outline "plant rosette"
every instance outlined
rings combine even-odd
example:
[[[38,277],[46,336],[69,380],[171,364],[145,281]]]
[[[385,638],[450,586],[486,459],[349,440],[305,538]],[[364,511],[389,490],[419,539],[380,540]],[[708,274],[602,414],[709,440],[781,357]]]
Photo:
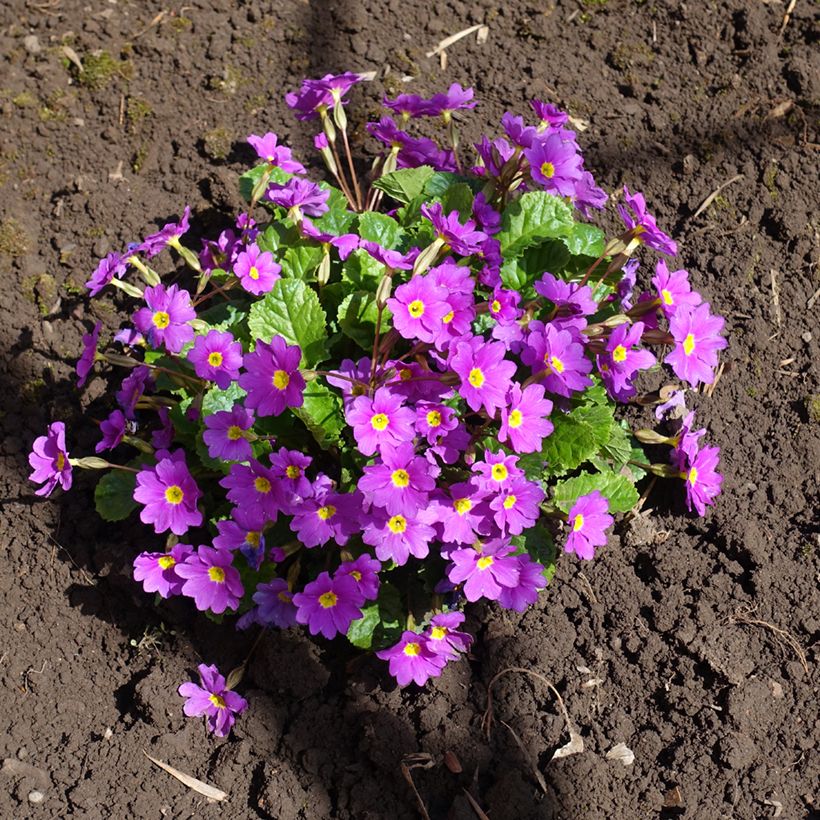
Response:
[[[385,660],[398,685],[423,684],[469,652],[473,637],[463,631],[465,605],[483,598],[520,612],[533,605],[552,576],[558,551],[590,561],[605,544],[615,516],[634,508],[647,473],[679,482],[689,508],[702,516],[720,490],[718,455],[685,407],[685,390],[663,386],[669,370],[690,389],[714,382],[724,323],[691,287],[686,270],[670,270],[666,260],[677,252],[675,242],[658,227],[641,194],[624,190],[619,210],[625,229],[612,240],[588,220],[608,199],[587,170],[566,113],[534,99],[534,122],[505,113],[500,136],[482,138],[469,158],[459,142],[457,123],[475,104],[472,91],[456,84],[427,100],[411,94],[384,100],[385,115],[366,129],[382,149],[366,179],[357,177],[348,139],[346,94],[361,78],[351,73],[309,81],[285,99],[300,120],[319,126],[314,142],[333,182],[314,182],[273,133],[248,138],[260,162],[238,180],[248,206],[232,226],[194,251],[184,244],[191,212],[100,263],[87,283],[92,296],[114,286],[138,302],[130,322],[103,348],[99,324],[85,336],[77,371],[81,386],[95,367],[125,369],[93,457],[70,458],[64,423],[55,421],[29,455],[39,496],[71,488],[73,468],[105,471],[95,490],[96,509],[109,522],[134,514],[166,539],[166,548],[137,555],[133,578],[161,598],[184,596],[213,619],[237,614],[237,629],[307,627],[309,634],[343,638]],[[205,715],[210,730],[224,736],[247,703],[231,691],[242,677],[202,665],[199,684],[182,684],[186,715]],[[663,429],[631,432],[615,411],[622,403],[654,404]],[[171,283],[149,265],[159,253],[173,253],[181,264]],[[644,290],[636,290],[640,251],[660,253]],[[413,136],[408,128],[420,117],[441,123],[441,140]],[[669,447],[666,463],[648,463],[640,442]]]

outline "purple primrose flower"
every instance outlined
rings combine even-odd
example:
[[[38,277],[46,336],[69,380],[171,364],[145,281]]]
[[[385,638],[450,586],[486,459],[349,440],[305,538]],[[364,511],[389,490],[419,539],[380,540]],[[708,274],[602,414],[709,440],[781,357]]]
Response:
[[[127,421],[123,412],[116,408],[100,425],[100,430],[103,437],[101,441],[96,444],[95,452],[99,453],[109,449],[113,449],[121,443],[126,431]]]
[[[142,583],[145,593],[157,593],[164,598],[180,595],[184,581],[177,573],[177,566],[185,561],[193,553],[193,547],[189,545],[180,543],[173,546],[169,552],[141,552],[134,561],[134,580]]]
[[[276,335],[269,344],[257,339],[255,351],[246,355],[244,359],[245,372],[239,378],[239,385],[247,392],[246,405],[260,416],[280,415],[289,407],[301,407],[304,401],[303,394],[305,387],[305,381],[299,369],[302,352],[298,345],[288,345],[282,336]]]
[[[260,295],[268,292],[272,289],[275,282],[280,279],[281,267],[274,259],[272,253],[268,251],[262,252],[256,244],[252,244],[244,251],[238,254],[234,263],[233,272],[238,278],[243,289],[253,295]]]
[[[156,256],[170,243],[186,233],[189,228],[189,222],[191,211],[190,207],[186,206],[181,220],[177,223],[167,223],[157,232],[146,237],[141,244],[136,247],[136,251],[144,254],[149,258]]]
[[[290,148],[278,145],[278,136],[272,132],[267,132],[264,136],[252,135],[248,136],[247,141],[256,152],[258,157],[272,166],[278,167],[286,172],[304,174],[306,170],[302,164],[292,159],[292,153]]]
[[[727,341],[720,334],[724,326],[724,318],[710,314],[710,303],[703,303],[693,307],[685,306],[679,307],[669,319],[669,329],[675,341],[675,347],[664,359],[665,363],[671,365],[676,375],[694,387],[700,383],[711,384],[714,379],[714,370],[718,361],[718,351],[727,347]]]
[[[233,565],[233,553],[203,545],[188,556],[184,562],[175,566],[177,575],[184,580],[180,594],[193,598],[196,606],[200,611],[208,610],[216,614],[222,614],[226,609],[237,610],[244,591],[239,572]]]
[[[399,642],[393,646],[376,652],[376,656],[387,661],[390,674],[396,679],[399,686],[404,687],[412,681],[421,687],[432,677],[438,677],[447,662],[446,654],[434,652],[429,646],[429,642],[421,634],[408,630],[403,633]]]
[[[144,295],[147,306],[136,311],[132,318],[138,330],[147,336],[152,346],[157,347],[164,345],[170,353],[179,353],[185,345],[194,338],[194,329],[187,323],[196,318],[196,313],[191,303],[190,294],[176,285],[165,286],[161,285],[146,288]]]
[[[208,729],[218,737],[226,737],[235,723],[235,716],[246,710],[248,702],[236,693],[227,689],[225,679],[218,671],[217,666],[201,664],[198,668],[201,686],[191,682],[182,683],[177,692],[186,699],[183,709],[185,715],[191,717],[206,716]]]
[[[321,634],[330,640],[337,634],[346,634],[352,622],[361,617],[361,607],[365,600],[357,582],[351,575],[339,575],[332,579],[328,572],[322,572],[316,580],[307,584],[303,592],[293,595],[293,603],[297,606],[296,619],[299,623],[306,624],[311,635]]]
[[[214,381],[221,390],[226,390],[239,376],[239,369],[242,365],[242,345],[236,341],[231,333],[226,331],[209,330],[206,336],[199,335],[195,337],[193,347],[188,351],[187,358],[193,364],[197,376],[208,381]]]
[[[677,245],[670,237],[658,228],[654,216],[646,210],[646,204],[644,196],[638,192],[631,194],[627,186],[624,186],[624,199],[627,205],[618,205],[618,211],[626,226],[636,238],[649,247],[669,256],[677,255]]]
[[[246,461],[252,458],[253,453],[251,445],[245,433],[252,428],[254,421],[253,413],[240,404],[235,404],[230,411],[219,411],[205,417],[204,422],[206,428],[203,434],[203,439],[208,449],[208,453],[211,458],[228,461]]]
[[[65,443],[65,426],[63,422],[57,421],[49,425],[46,435],[35,439],[28,459],[33,471],[29,477],[30,481],[43,485],[34,492],[39,496],[48,496],[58,484],[67,491],[72,487],[72,469]]]
[[[595,548],[607,544],[607,536],[605,531],[611,526],[614,520],[612,516],[608,514],[609,502],[597,489],[591,493],[579,497],[570,509],[568,515],[568,523],[570,530],[564,549],[565,552],[575,552],[579,558],[590,560],[594,557]]]
[[[197,527],[202,523],[203,515],[197,508],[197,503],[202,494],[187,468],[183,450],[179,451],[160,460],[155,466],[143,468],[136,476],[136,485],[133,495],[134,500],[144,505],[139,518],[146,524],[153,524],[156,534],[170,529],[175,535],[184,535],[190,526]]]
[[[122,279],[126,272],[127,268],[126,263],[122,255],[115,252],[111,252],[101,259],[86,285],[90,292],[90,296],[95,297],[107,285],[115,278]]]
[[[81,355],[76,364],[76,372],[78,376],[77,387],[82,388],[85,384],[96,358],[98,341],[102,323],[98,321],[90,334],[83,334],[82,339],[83,350]]]

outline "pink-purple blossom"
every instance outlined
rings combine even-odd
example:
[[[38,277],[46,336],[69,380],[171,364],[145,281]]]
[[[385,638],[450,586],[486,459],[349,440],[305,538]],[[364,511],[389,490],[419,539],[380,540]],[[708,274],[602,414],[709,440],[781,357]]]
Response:
[[[574,195],[576,185],[582,175],[582,158],[575,143],[564,141],[557,132],[549,132],[544,136],[533,141],[531,147],[524,149],[524,155],[530,165],[530,173],[534,182],[550,193],[570,197]]]
[[[204,422],[206,428],[203,434],[203,439],[208,449],[208,453],[211,458],[227,461],[245,461],[251,458],[253,454],[251,444],[246,433],[252,428],[254,421],[253,413],[240,404],[235,404],[230,411],[219,411],[205,417]]]
[[[201,686],[191,682],[182,683],[177,692],[186,699],[183,709],[185,715],[191,717],[206,716],[209,730],[218,737],[226,737],[235,723],[235,716],[245,711],[247,707],[247,701],[236,693],[227,689],[225,679],[218,671],[217,666],[201,664],[198,669]]]
[[[267,132],[264,136],[252,135],[248,136],[247,141],[256,152],[258,157],[272,166],[280,168],[286,172],[304,174],[306,170],[302,164],[292,159],[292,153],[290,148],[278,144],[278,136],[272,132]]]
[[[48,496],[58,484],[67,491],[72,487],[72,468],[65,442],[65,426],[63,422],[57,421],[49,425],[46,435],[35,439],[28,459],[33,471],[29,477],[32,482],[42,484],[34,493],[39,496]]]
[[[90,334],[83,334],[82,339],[82,344],[83,348],[82,353],[76,364],[76,371],[78,378],[77,387],[82,388],[85,384],[96,358],[98,341],[102,323],[98,321]]]
[[[256,411],[259,416],[281,415],[288,407],[301,407],[304,401],[303,392],[305,388],[305,381],[299,369],[302,352],[298,345],[288,345],[283,336],[275,335],[269,344],[257,339],[255,351],[246,355],[244,359],[245,372],[239,378],[239,384],[248,394],[245,402],[247,407]]]
[[[134,500],[144,505],[139,517],[146,524],[153,524],[156,533],[161,533],[170,529],[175,535],[184,535],[190,527],[198,527],[204,518],[196,506],[202,493],[189,471],[185,462],[184,451],[180,450],[165,458],[160,459],[155,466],[142,468],[136,477],[136,485],[133,495]]]
[[[144,254],[149,258],[153,257],[160,253],[166,246],[174,240],[177,240],[188,231],[191,211],[190,207],[186,206],[182,217],[178,223],[171,222],[164,225],[159,231],[148,236],[136,247],[136,251]]]
[[[340,633],[346,634],[352,622],[361,617],[361,607],[365,600],[357,582],[351,575],[341,575],[331,578],[328,572],[322,572],[315,581],[308,583],[302,592],[293,595],[293,602],[297,608],[296,619],[299,623],[306,624],[311,635],[315,635],[320,633],[329,639]]]
[[[397,332],[405,339],[432,343],[441,328],[443,319],[450,309],[447,299],[448,294],[445,288],[436,284],[433,277],[418,275],[396,288],[394,296],[387,300],[387,305],[393,315],[393,324]]]
[[[631,194],[627,186],[624,186],[624,197],[625,205],[618,205],[618,211],[625,225],[638,240],[653,249],[670,256],[677,255],[677,245],[674,240],[657,227],[655,217],[647,211],[644,196],[638,192]]]
[[[648,369],[656,364],[656,358],[650,351],[639,347],[644,327],[641,321],[632,325],[622,324],[612,330],[603,350],[597,357],[598,370],[610,395],[620,402],[625,402],[637,392],[632,382],[633,378],[639,371]]]
[[[505,442],[517,453],[532,453],[541,451],[543,439],[552,434],[554,427],[551,421],[547,418],[553,409],[553,403],[545,397],[545,387],[540,384],[532,384],[522,389],[519,384],[515,383],[510,388],[507,405],[501,408],[501,423],[498,436],[500,441]]]
[[[143,589],[146,593],[157,593],[164,598],[180,595],[184,581],[177,573],[177,567],[185,561],[193,553],[193,547],[189,545],[180,543],[175,545],[167,552],[141,552],[133,562],[134,571],[133,576],[135,581],[142,583]]]
[[[109,449],[113,449],[120,444],[126,432],[127,421],[123,412],[118,409],[114,409],[109,415],[100,425],[100,430],[102,434],[102,439],[95,447],[95,452],[99,453]]]
[[[700,294],[691,290],[687,271],[683,269],[670,272],[664,259],[660,259],[656,261],[655,275],[652,280],[662,312],[668,320],[681,306],[688,306],[693,308],[702,302]]]
[[[421,206],[421,213],[432,223],[434,231],[443,242],[446,247],[463,256],[468,256],[478,251],[487,236],[484,232],[477,230],[475,222],[469,218],[465,223],[461,224],[458,211],[454,210],[445,215],[441,203],[426,203]]]
[[[146,288],[144,296],[147,307],[139,309],[133,316],[133,320],[138,330],[148,338],[152,346],[157,348],[163,346],[171,353],[177,353],[194,338],[194,331],[189,322],[196,318],[196,313],[191,303],[190,294],[175,284],[167,287],[160,284],[155,286]]]
[[[675,342],[675,348],[665,357],[664,362],[672,367],[676,375],[694,387],[701,383],[710,384],[714,381],[714,370],[718,362],[718,351],[727,347],[727,341],[720,334],[724,326],[724,318],[710,314],[710,303],[703,303],[694,307],[682,306],[669,318],[669,329]]]
[[[436,534],[433,527],[420,521],[416,516],[390,515],[383,510],[378,509],[371,512],[361,538],[365,543],[374,547],[377,558],[381,561],[393,561],[398,567],[408,562],[410,556],[420,559],[426,558],[429,553],[429,546]]]
[[[412,682],[422,687],[432,677],[438,677],[447,662],[447,654],[434,652],[429,646],[425,637],[411,630],[405,630],[398,643],[391,647],[376,652],[376,656],[383,660],[388,661],[388,670],[402,688]]]
[[[579,496],[568,512],[568,523],[569,531],[564,549],[565,552],[574,552],[580,559],[591,560],[594,556],[596,547],[604,546],[607,542],[606,530],[613,525],[614,518],[608,514],[609,506],[608,499],[602,495],[600,491],[595,490],[588,494]]]
[[[425,504],[429,492],[435,488],[435,479],[431,473],[430,466],[424,457],[415,455],[413,444],[406,442],[383,452],[381,463],[365,466],[358,484],[366,502],[385,509],[388,514],[412,515]]]
[[[520,571],[518,561],[509,542],[502,540],[494,540],[475,547],[462,548],[451,551],[449,557],[451,562],[447,570],[447,577],[453,584],[463,584],[463,592],[468,601],[473,602],[483,597],[489,600],[496,600],[500,597],[503,587],[514,587],[519,583]]]
[[[115,278],[122,279],[126,272],[127,268],[126,263],[122,255],[115,252],[111,252],[101,259],[86,285],[90,292],[90,296],[95,297],[107,285]]]
[[[236,341],[229,331],[209,330],[207,334],[196,336],[192,348],[188,351],[187,358],[194,365],[194,369],[198,377],[215,383],[222,390],[226,390],[239,376],[239,370],[242,365],[242,345]]]
[[[271,252],[262,250],[255,244],[250,244],[245,251],[239,253],[234,261],[233,272],[238,278],[243,289],[253,295],[259,295],[269,292],[277,280],[281,278],[281,266],[275,261]]]
[[[178,576],[183,579],[181,594],[194,599],[195,606],[201,611],[209,610],[215,614],[222,614],[226,609],[237,610],[244,591],[239,572],[233,565],[233,554],[229,551],[202,545],[188,556],[185,561],[176,565],[175,569]]]
[[[450,368],[460,377],[459,393],[471,409],[476,411],[483,407],[490,416],[506,405],[506,395],[516,370],[516,364],[505,359],[506,350],[503,344],[496,342],[487,342],[479,337],[469,337],[455,343],[450,350],[454,351],[449,363]]]
[[[404,406],[404,399],[387,388],[379,388],[375,393],[372,399],[367,396],[358,396],[351,402],[346,411],[347,421],[352,427],[359,451],[364,455],[372,455],[378,451],[384,453],[398,446],[404,442],[413,440],[414,432],[415,413],[411,408]]]

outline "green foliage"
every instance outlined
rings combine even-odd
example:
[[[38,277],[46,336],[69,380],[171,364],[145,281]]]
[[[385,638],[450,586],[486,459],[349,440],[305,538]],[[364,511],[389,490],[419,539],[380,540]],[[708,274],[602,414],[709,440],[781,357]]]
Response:
[[[342,266],[342,281],[351,285],[354,289],[375,292],[384,274],[384,266],[379,263],[364,250],[358,249],[351,254]]]
[[[420,166],[416,168],[401,169],[385,175],[374,181],[374,187],[384,192],[389,196],[400,203],[407,204],[422,194],[426,184],[435,174],[431,166]]]
[[[326,317],[315,291],[299,279],[281,279],[276,281],[272,290],[251,306],[248,319],[248,326],[254,339],[270,342],[274,335],[282,336],[288,344],[301,346],[302,353],[302,366],[313,367],[327,356]]]
[[[341,399],[337,393],[318,381],[309,382],[304,392],[304,402],[301,407],[293,409],[293,413],[302,421],[318,444],[326,449],[338,443],[342,431],[345,425]]]
[[[112,469],[101,477],[95,489],[94,497],[97,512],[105,521],[114,522],[123,520],[129,516],[138,506],[137,502],[132,499],[136,484],[136,474],[122,470]]]
[[[557,507],[567,513],[579,496],[585,495],[597,490],[609,500],[609,510],[613,513],[621,513],[629,511],[637,503],[639,496],[631,477],[611,471],[605,471],[597,473],[583,472],[579,475],[556,484],[554,490],[554,501]]]
[[[375,242],[387,249],[396,249],[405,234],[397,222],[390,216],[373,212],[366,212],[360,215],[358,223],[359,227],[359,234],[362,239]]]
[[[572,233],[574,224],[571,208],[560,198],[541,191],[531,191],[514,200],[502,215],[502,228],[495,238],[501,243],[501,252],[505,259],[519,256],[528,248],[541,243],[545,239],[569,237]]]
[[[372,349],[378,313],[375,295],[368,292],[358,291],[348,295],[339,306],[337,320],[341,331],[369,353]],[[390,326],[389,322],[391,315],[388,309],[384,307],[382,318],[382,333],[386,332]]]
[[[362,609],[363,614],[361,618],[352,622],[347,634],[348,640],[355,646],[362,649],[376,650],[384,648],[396,643],[402,632],[402,619],[403,613],[400,593],[390,582],[381,584],[377,600]]]
[[[284,255],[280,257],[281,271],[282,276],[288,278],[307,280],[311,278],[322,259],[324,253],[322,248],[312,245],[294,245],[287,248]]]

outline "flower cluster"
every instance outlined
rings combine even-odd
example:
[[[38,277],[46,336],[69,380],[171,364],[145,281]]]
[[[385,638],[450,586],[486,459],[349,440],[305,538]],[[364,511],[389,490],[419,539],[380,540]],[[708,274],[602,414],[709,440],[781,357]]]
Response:
[[[73,467],[109,470],[96,497],[102,515],[119,521],[133,510],[167,542],[134,558],[134,579],[162,598],[181,596],[212,615],[236,614],[238,629],[306,626],[311,635],[342,636],[386,661],[399,686],[424,683],[471,650],[472,637],[463,630],[465,605],[483,599],[520,613],[534,603],[553,575],[557,544],[586,561],[604,546],[615,516],[638,502],[637,484],[648,472],[680,481],[688,508],[702,515],[720,491],[719,448],[704,445],[682,391],[659,408],[659,419],[673,408],[679,424],[666,434],[639,430],[635,439],[615,416],[616,403],[653,401],[652,383],[666,365],[691,388],[714,382],[724,322],[691,286],[686,270],[670,271],[664,257],[642,278],[635,255],[644,247],[672,257],[676,243],[659,228],[642,195],[623,189],[623,234],[609,241],[587,218],[608,201],[587,170],[568,116],[551,105],[534,99],[535,121],[505,113],[500,136],[485,136],[469,161],[458,139],[457,122],[476,105],[472,90],[456,84],[429,99],[410,94],[383,101],[387,113],[366,128],[383,149],[366,184],[357,177],[347,134],[346,96],[360,78],[351,73],[307,81],[286,99],[298,118],[321,128],[313,141],[335,183],[315,182],[273,133],[248,137],[261,162],[240,180],[249,210],[197,252],[182,244],[191,213],[101,261],[87,284],[93,296],[111,285],[140,301],[129,323],[101,350],[99,324],[85,337],[77,372],[82,385],[96,366],[128,369],[100,428],[97,452],[135,450],[126,464],[69,456],[61,421],[35,442],[30,459],[40,495],[71,487]],[[223,737],[246,705],[212,666],[200,666],[200,682],[182,685],[186,715],[207,715],[210,729]],[[149,261],[167,249],[179,256],[189,273],[164,283]],[[670,445],[669,463],[649,465],[640,455],[640,441]],[[440,123],[441,139],[412,135],[408,126],[421,117]]]

